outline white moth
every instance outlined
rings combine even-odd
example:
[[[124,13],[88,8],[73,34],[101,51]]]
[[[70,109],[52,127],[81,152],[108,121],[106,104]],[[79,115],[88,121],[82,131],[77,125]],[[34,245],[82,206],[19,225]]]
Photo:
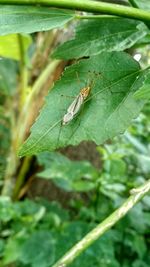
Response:
[[[69,107],[68,107],[67,111],[62,120],[62,125],[65,125],[69,123],[75,116],[80,110],[82,105],[89,95],[90,94],[91,86],[86,86],[88,87],[84,87],[76,97]]]

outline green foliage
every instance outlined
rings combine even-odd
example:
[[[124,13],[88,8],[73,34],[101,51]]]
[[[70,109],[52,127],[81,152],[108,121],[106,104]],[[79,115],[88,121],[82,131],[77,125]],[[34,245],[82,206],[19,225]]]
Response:
[[[20,49],[19,38],[17,34],[10,34],[12,35],[0,36],[0,56],[1,56],[14,59],[16,60],[20,60]],[[27,35],[21,35],[22,40],[22,44],[24,48],[24,49],[25,54],[31,44],[32,41],[31,36]]]
[[[120,18],[114,18],[109,17],[105,18],[98,19],[93,20],[83,21],[77,26],[76,30],[76,34],[74,39],[66,42],[57,48],[53,55],[54,57],[59,58],[67,59],[74,58],[79,58],[85,56],[90,56],[99,54],[104,51],[108,52],[109,51],[122,51],[134,45],[138,41],[142,39],[148,32],[148,28],[142,23],[137,21]]]
[[[139,68],[138,64],[133,59],[123,52],[113,52],[111,53],[103,53],[97,56],[91,57],[90,59],[82,60],[78,63],[66,69],[62,79],[58,81],[52,91],[47,97],[45,105],[32,129],[31,135],[21,149],[19,153],[20,156],[34,154],[41,151],[48,150],[53,151],[51,150],[71,144],[76,145],[83,140],[91,140],[98,144],[102,143],[107,140],[123,132],[128,126],[133,118],[137,116],[139,112],[145,103],[145,100],[136,100],[133,95],[142,85],[149,75],[149,72],[142,72]],[[86,86],[85,81],[89,83],[93,83],[91,90],[91,95],[84,105],[83,112],[69,124],[63,127],[60,125],[65,111],[72,102],[69,97],[64,96],[74,96],[78,95],[81,89]],[[80,82],[77,81],[77,72],[79,77]]]
[[[146,81],[145,83],[135,94],[136,99],[140,99],[144,98],[145,99],[149,99],[150,95],[150,86],[149,82]]]
[[[17,84],[17,65],[15,61],[8,59],[2,58],[0,61],[0,94],[1,102],[3,102],[2,99],[2,95],[12,96],[15,92]],[[9,76],[8,73],[8,69],[9,71]],[[1,47],[1,43],[0,45]]]
[[[122,201],[126,198],[130,189],[137,186],[145,181],[147,174],[149,177],[149,172],[143,170],[143,165],[147,163],[140,164],[140,157],[146,156],[148,152],[149,134],[149,109],[145,109],[145,113],[135,120],[133,125],[125,135],[115,138],[114,142],[98,148],[103,164],[101,170],[97,170],[98,175],[96,181],[94,171],[91,177],[95,183],[95,188],[87,194],[87,199],[81,198],[77,200],[72,198],[69,210],[64,210],[59,204],[47,201],[42,199],[35,202],[26,199],[25,201],[13,203],[7,198],[0,198],[0,204],[1,238],[0,244],[1,262],[2,266],[6,266],[10,263],[14,262],[15,266],[27,266],[32,267],[39,266],[50,267],[61,257],[78,241],[87,233],[99,222],[101,221],[116,208],[121,205]],[[98,240],[71,264],[72,267],[78,267],[82,265],[86,267],[96,266],[119,267],[120,263],[126,267],[135,267],[140,266],[149,267],[150,262],[149,253],[149,238],[150,216],[149,212],[150,206],[150,199],[147,195],[140,204],[132,209],[127,216],[123,219],[110,231]],[[76,166],[76,162],[72,162],[58,153],[51,153],[45,152],[37,155],[39,164],[43,166],[45,171],[47,171],[54,177],[58,176],[60,171],[60,180],[66,179],[68,173],[63,167],[66,163],[72,167],[70,175],[76,175],[76,169],[71,166]],[[59,183],[59,187],[66,190],[63,184]],[[77,176],[74,182],[80,178]],[[72,188],[72,192],[77,190]],[[46,179],[51,177],[47,175]],[[132,132],[132,139],[130,138]]]
[[[12,33],[30,33],[34,32],[50,30],[58,27],[62,27],[64,24],[73,19],[74,15],[74,13],[73,12],[56,9],[52,9],[40,7],[32,6],[13,6],[1,5],[0,8],[0,14],[1,18],[0,25],[0,35],[4,35]]]
[[[39,164],[44,166],[44,170],[42,172],[38,173],[38,176],[45,179],[52,179],[55,184],[63,189],[67,191],[75,191],[80,192],[84,191],[85,192],[95,188],[96,184],[96,179],[98,176],[98,171],[87,161],[72,161],[67,158],[64,156],[58,153],[48,153],[44,152],[46,153],[41,153],[37,155],[37,157]]]
[[[149,30],[143,22],[121,18],[111,17],[105,17],[83,21],[79,24],[74,21],[80,17],[73,12],[40,6],[17,6],[0,5],[0,35],[6,35],[0,37],[0,55],[17,61],[2,58],[0,62],[0,139],[4,140],[0,145],[0,186],[8,184],[13,186],[15,178],[17,187],[25,186],[16,196],[24,194],[33,178],[39,177],[54,183],[58,191],[61,189],[68,198],[65,204],[68,208],[62,208],[60,204],[42,199],[30,200],[26,198],[21,201],[12,202],[9,197],[0,197],[0,266],[29,267],[50,267],[86,234],[113,211],[120,206],[129,195],[130,189],[140,185],[149,178],[150,170],[149,146],[150,138],[149,132],[150,124],[148,118],[150,114],[148,104],[145,108],[145,114],[141,114],[125,134],[120,136],[137,116],[149,99],[150,77],[149,68],[142,70],[137,62],[129,55],[121,51],[131,48],[128,52],[134,53],[134,48],[149,43]],[[104,235],[78,257],[70,266],[75,267],[102,267],[150,267],[149,249],[150,245],[149,233],[150,221],[150,197],[146,196],[132,211],[111,230]],[[34,116],[35,101],[40,102],[47,83],[47,78],[58,77],[59,69],[54,70],[55,60],[48,59],[51,54],[57,58],[70,59],[78,59],[71,66],[67,67],[62,76],[55,84],[52,91],[47,96],[46,103],[31,130],[31,134],[20,150],[20,156],[37,154],[34,158],[19,160],[16,155],[18,145],[28,132],[26,126],[31,124],[31,120]],[[101,166],[97,170],[89,161],[71,161],[59,153],[49,152],[69,144],[75,145],[84,140],[91,140],[99,145],[112,138],[114,140],[96,148],[100,155]],[[91,91],[79,113],[69,124],[62,126],[62,118],[75,97],[86,87],[90,87]],[[67,31],[55,31],[37,34],[35,32],[50,30],[66,26]],[[134,0],[141,7],[149,10],[149,4],[144,0],[140,1]],[[76,33],[72,40],[64,42],[72,33],[72,27],[76,27]],[[6,168],[7,180],[2,180]],[[29,45],[31,59],[28,60]],[[61,43],[59,47],[54,49],[57,43]],[[25,33],[35,33],[30,36]],[[35,68],[32,71],[32,61]]]
[[[69,211],[62,209],[58,204],[49,202],[45,200],[41,200],[34,202],[27,200],[21,202],[13,203],[7,198],[1,198],[0,201],[1,238],[5,237],[5,243],[1,242],[2,265],[6,266],[14,261],[16,266],[27,266],[31,267],[40,266],[48,267],[51,266],[78,241],[95,226],[96,223],[103,220],[110,212],[120,205],[126,196],[129,189],[140,184],[143,171],[137,163],[135,151],[138,149],[124,136],[116,138],[113,144],[108,144],[103,147],[99,147],[100,155],[103,155],[103,166],[96,180],[95,189],[91,191],[86,202],[82,198],[79,200],[72,199],[70,203],[70,207],[73,212],[70,218]],[[119,267],[121,261],[123,266],[143,266],[148,267],[150,263],[149,254],[149,239],[146,238],[150,224],[150,216],[148,212],[150,205],[149,197],[147,196],[142,203],[138,204],[133,210],[110,231],[98,240],[71,264],[72,267],[78,267],[82,265],[86,267],[95,266]],[[53,175],[53,168],[57,171],[55,175],[61,174],[60,179],[65,178],[67,174],[63,167],[65,162],[72,165],[77,162],[71,162],[59,154],[45,152],[38,155],[38,160],[41,165]],[[143,131],[140,131],[141,121],[137,120],[129,132],[135,132],[137,143],[143,134],[148,137],[148,129],[143,127]],[[75,169],[72,169],[71,174],[77,173]],[[64,188],[60,183],[59,187]]]
[[[1,139],[0,146],[0,188],[3,184],[2,180],[4,177],[4,175],[7,162],[7,156],[9,152],[10,142],[11,137],[10,130],[10,114],[12,115],[11,105],[9,101],[12,101],[12,97],[14,96],[16,92],[17,80],[17,71],[18,71],[16,62],[9,59],[1,58],[0,63],[0,141]]]
[[[0,152],[1,150],[0,157],[0,188],[3,184],[2,180],[4,177],[4,175],[7,161],[7,157],[8,151],[10,144],[10,133],[9,124],[8,120],[2,117],[0,113],[0,139],[5,141],[1,142],[0,143]]]
[[[136,4],[137,4],[139,8],[147,10],[150,10],[150,5],[149,1],[145,0],[134,0]]]
[[[33,233],[26,242],[24,242],[21,253],[20,257],[22,262],[25,264],[31,264],[31,266],[36,267],[46,267],[51,265],[51,264],[54,260],[54,251],[53,240],[51,235],[49,231],[39,231],[34,233]],[[30,248],[31,248],[31,250],[27,250]],[[28,252],[28,253],[25,252],[29,251]]]

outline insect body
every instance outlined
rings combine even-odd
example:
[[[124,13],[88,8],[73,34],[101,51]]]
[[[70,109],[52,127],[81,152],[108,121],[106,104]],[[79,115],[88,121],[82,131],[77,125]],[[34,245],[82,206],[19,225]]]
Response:
[[[90,94],[91,86],[86,86],[88,87],[84,87],[76,97],[69,107],[68,107],[67,111],[62,120],[62,125],[65,125],[69,123],[75,116],[80,110],[82,105],[89,95]]]

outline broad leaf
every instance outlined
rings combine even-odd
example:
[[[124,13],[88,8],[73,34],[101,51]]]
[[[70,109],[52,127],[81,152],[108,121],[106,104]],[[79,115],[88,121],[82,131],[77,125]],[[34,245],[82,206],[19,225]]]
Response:
[[[22,147],[20,151],[20,156],[34,154],[41,151],[47,150],[51,151],[70,144],[75,145],[79,144],[82,140],[91,140],[98,144],[100,144],[117,135],[124,132],[134,118],[138,115],[146,100],[136,100],[133,96],[134,92],[140,88],[148,74],[141,71],[137,62],[132,59],[129,55],[123,52],[113,52],[111,53],[103,53],[97,56],[82,60],[78,63],[66,69],[66,70],[61,80],[57,81],[53,89],[47,97],[45,105],[31,131],[31,135]],[[71,122],[64,126],[61,125],[62,119],[67,109],[73,101],[72,97],[78,95],[81,89],[89,85],[91,86],[91,92],[89,98],[85,102],[81,111]]]
[[[37,156],[38,158],[39,164],[42,160],[42,165],[46,165],[43,167],[45,167],[43,171],[37,174],[39,175],[36,176],[46,179],[53,179],[53,182],[58,186],[62,188],[67,191],[74,191],[83,192],[88,191],[96,187],[95,179],[98,178],[98,171],[87,161],[72,161],[67,158],[59,153],[54,153],[50,152],[52,153],[41,153]],[[46,161],[47,162],[43,162],[43,154],[47,154]],[[49,156],[49,162],[47,165],[48,154]]]
[[[10,34],[12,35],[0,36],[0,56],[1,56],[14,59],[16,60],[20,60],[20,49],[19,36],[16,34]],[[24,51],[24,53],[25,53],[31,44],[32,40],[30,36],[28,35],[21,35],[20,38],[22,39],[22,43]]]
[[[66,23],[71,20],[74,16],[74,12],[67,11],[63,10],[49,8],[30,6],[15,6],[0,5],[0,35],[3,35],[11,33],[30,33],[34,32],[50,30],[59,27],[61,27]]]
[[[53,56],[57,58],[63,58],[67,59],[95,55],[100,53],[103,51],[119,51],[124,50],[134,45],[138,41],[144,37],[148,32],[148,28],[141,22],[136,21],[122,18],[100,18],[102,19],[90,20],[86,22],[82,22],[77,26],[76,34],[74,39],[63,44],[56,49]]]
[[[32,267],[47,267],[51,265],[51,264],[54,260],[54,243],[51,235],[49,231],[48,230],[46,231],[38,231],[33,233],[30,237],[24,244],[22,247],[21,255],[19,260],[25,264],[31,264]],[[27,252],[28,250],[28,254]]]
[[[23,231],[19,233],[13,237],[10,238],[7,243],[4,254],[4,264],[8,264],[18,260],[20,262],[24,264],[30,264],[30,266],[35,267],[47,267],[51,265],[51,264],[54,260],[54,246],[52,237],[49,231],[48,230],[44,231],[40,230],[42,231],[34,231],[29,237],[27,233],[23,235]]]

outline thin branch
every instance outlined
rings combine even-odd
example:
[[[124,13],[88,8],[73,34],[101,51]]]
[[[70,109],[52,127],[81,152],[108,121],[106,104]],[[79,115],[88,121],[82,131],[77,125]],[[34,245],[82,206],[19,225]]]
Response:
[[[59,8],[76,10],[90,12],[100,13],[120,16],[128,18],[136,19],[144,21],[150,21],[150,12],[132,7],[122,6],[123,5],[111,4],[102,2],[92,1],[86,0],[88,1],[82,0],[71,0],[73,1],[67,0],[17,0],[0,0],[0,4],[5,4],[5,5],[9,4],[14,5],[36,5]]]
[[[122,205],[122,206],[115,211],[101,223],[97,226],[90,232],[80,241],[65,254],[58,262],[53,265],[53,267],[65,267],[71,263],[72,263],[74,259],[80,255],[82,253],[95,241],[101,236],[108,230],[124,216],[125,216],[132,207],[134,207],[137,202],[138,202],[149,192],[150,188],[150,180],[148,180],[145,184],[138,188],[134,189],[132,189],[131,193],[130,191],[131,195]]]

